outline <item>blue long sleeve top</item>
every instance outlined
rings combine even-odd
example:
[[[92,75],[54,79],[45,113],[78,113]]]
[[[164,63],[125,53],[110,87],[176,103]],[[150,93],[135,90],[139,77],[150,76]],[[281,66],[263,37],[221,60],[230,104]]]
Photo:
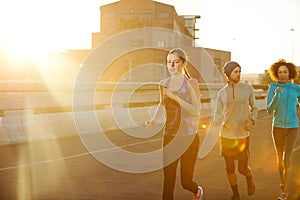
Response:
[[[269,85],[267,100],[267,112],[270,114],[274,113],[273,119],[273,123],[272,121],[274,127],[285,128],[295,128],[299,127],[299,122],[296,109],[297,105],[300,101],[300,86],[294,84],[290,82],[287,82],[283,84],[277,83],[279,82],[274,82]],[[282,90],[282,92],[277,92],[276,90],[279,86]]]

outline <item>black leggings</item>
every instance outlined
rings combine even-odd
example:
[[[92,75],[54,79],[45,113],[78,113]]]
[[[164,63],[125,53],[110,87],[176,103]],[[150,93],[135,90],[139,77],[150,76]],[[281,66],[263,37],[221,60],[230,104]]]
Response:
[[[250,175],[251,171],[250,167],[249,166],[249,156],[250,158],[249,149],[249,137],[240,139],[229,139],[221,137],[221,152],[223,156],[225,161],[226,169],[227,174],[231,174],[235,172],[235,162],[233,161],[237,160],[238,162],[238,169],[239,173],[245,176]]]
[[[249,158],[249,157],[247,152],[244,152],[239,155],[239,156],[235,158],[231,156],[224,156],[226,166],[226,170],[227,174],[230,174],[235,172],[235,165],[234,161],[237,160],[238,160],[238,169],[239,173],[245,176],[249,175],[251,172],[251,170],[248,164]]]
[[[173,162],[167,166],[165,166],[163,170],[164,174],[163,193],[162,199],[165,200],[171,200],[173,199],[173,195],[176,179],[176,172],[179,159],[180,161],[180,171],[181,183],[183,188],[192,192],[193,193],[197,193],[198,189],[197,183],[193,181],[194,170],[197,156],[199,147],[199,137],[200,136],[196,135],[192,143],[186,151],[177,159]],[[164,146],[168,144],[173,138],[173,136],[164,136]],[[184,137],[188,137],[190,136],[186,136]]]

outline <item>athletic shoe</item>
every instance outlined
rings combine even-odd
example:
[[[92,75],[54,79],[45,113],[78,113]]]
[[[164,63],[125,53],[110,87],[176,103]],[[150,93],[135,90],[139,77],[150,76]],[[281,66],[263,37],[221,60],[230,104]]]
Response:
[[[255,184],[254,184],[252,175],[248,176],[250,177],[246,177],[247,185],[247,190],[248,196],[252,196],[255,192]]]
[[[252,196],[255,192],[256,188],[255,189],[255,185],[251,180],[251,183],[247,186],[247,190],[248,196]]]
[[[282,192],[281,195],[276,199],[279,200],[287,200],[288,198],[289,193],[287,192]]]
[[[198,192],[195,194],[194,195],[193,200],[203,200],[204,192],[202,187],[200,186],[198,186]]]

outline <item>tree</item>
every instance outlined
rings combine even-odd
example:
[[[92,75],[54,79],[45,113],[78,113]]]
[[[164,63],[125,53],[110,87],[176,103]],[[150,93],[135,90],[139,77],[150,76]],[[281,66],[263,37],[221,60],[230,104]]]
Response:
[[[260,81],[261,84],[269,84],[273,82],[273,80],[272,80],[268,71],[269,70],[265,70],[263,75]]]

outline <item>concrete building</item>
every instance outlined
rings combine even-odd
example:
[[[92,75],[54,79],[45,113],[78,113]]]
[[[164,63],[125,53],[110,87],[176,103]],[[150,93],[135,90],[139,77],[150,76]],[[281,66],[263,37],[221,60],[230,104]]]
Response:
[[[165,61],[167,52],[172,48],[179,47],[185,49],[190,59],[189,70],[192,75],[197,78],[199,82],[214,83],[218,83],[225,80],[220,70],[224,63],[230,60],[231,56],[230,52],[199,47],[195,47],[196,34],[198,30],[195,28],[196,20],[201,18],[199,15],[193,15],[179,16],[175,10],[174,6],[150,0],[133,0],[121,0],[100,7],[100,32],[92,33],[92,50],[68,50],[65,55],[66,59],[60,59],[60,63],[56,63],[56,65],[73,65],[82,66],[85,60],[100,46],[111,39],[116,40],[120,35],[133,30],[142,29],[149,31],[144,35],[139,35],[135,38],[125,39],[116,45],[111,42],[110,48],[130,48],[131,50],[118,56],[110,62],[109,66],[102,66],[103,70],[103,75],[98,78],[102,81],[157,81],[166,76]],[[157,66],[155,67],[144,67],[150,64]],[[102,51],[97,51],[101,57]]]
[[[191,37],[193,33],[185,27],[185,19],[179,16],[173,6],[151,0],[142,0],[142,4],[140,0],[123,0],[108,4],[100,7],[100,32],[92,33],[92,48],[94,48],[100,43],[109,37],[124,31],[127,31],[132,29],[150,27],[165,28],[183,33],[184,34]],[[165,45],[165,41],[161,41],[161,46]],[[194,25],[188,25],[191,27]]]

